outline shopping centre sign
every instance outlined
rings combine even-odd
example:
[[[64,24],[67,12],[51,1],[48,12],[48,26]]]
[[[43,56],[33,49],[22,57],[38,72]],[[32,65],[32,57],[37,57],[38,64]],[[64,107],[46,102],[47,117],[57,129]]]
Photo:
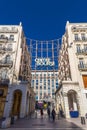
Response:
[[[37,58],[35,59],[36,65],[37,66],[54,66],[55,65],[54,61],[51,61],[50,58]]]

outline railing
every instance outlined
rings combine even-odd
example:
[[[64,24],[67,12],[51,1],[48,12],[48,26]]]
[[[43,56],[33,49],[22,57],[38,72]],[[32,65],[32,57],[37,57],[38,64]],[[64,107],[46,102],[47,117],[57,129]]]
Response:
[[[10,48],[0,47],[0,52],[5,51],[12,51],[12,48]]]
[[[0,37],[0,42],[4,42],[11,41],[9,42],[14,41],[14,38],[2,37]]]
[[[73,42],[87,42],[87,38],[82,38],[84,39],[78,38],[73,40],[75,41]]]
[[[9,79],[8,78],[2,79],[4,78],[0,78],[0,84],[8,84],[9,83]]]
[[[80,55],[83,54],[87,54],[87,49],[83,49],[81,50],[77,50],[76,54]]]
[[[74,41],[77,42],[81,41],[81,39],[79,38],[75,38]]]
[[[12,66],[13,62],[14,61],[0,61],[0,67],[4,67],[3,66],[5,67],[6,66]]]
[[[7,42],[8,38],[9,37],[0,37],[0,42]]]
[[[78,69],[84,71],[86,71],[87,69],[87,64],[81,64],[83,65],[79,64],[78,65]]]

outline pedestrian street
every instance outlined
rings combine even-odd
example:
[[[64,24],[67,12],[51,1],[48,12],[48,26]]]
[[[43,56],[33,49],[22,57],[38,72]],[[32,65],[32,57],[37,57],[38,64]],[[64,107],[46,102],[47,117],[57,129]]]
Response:
[[[45,110],[43,118],[40,117],[39,109],[37,112],[37,116],[35,113],[30,116],[32,117],[27,117],[23,119],[20,119],[14,122],[15,123],[10,126],[12,127],[5,130],[87,130],[87,121],[86,119],[86,124],[84,125],[81,124],[81,122],[80,118],[70,118],[72,119],[59,118],[58,120],[57,116],[55,122],[53,122],[51,118],[49,119],[46,113],[46,112]]]

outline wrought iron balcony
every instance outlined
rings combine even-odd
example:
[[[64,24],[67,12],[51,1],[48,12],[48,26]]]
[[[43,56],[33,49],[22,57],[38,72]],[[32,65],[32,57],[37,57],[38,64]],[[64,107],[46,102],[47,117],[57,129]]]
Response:
[[[8,41],[8,37],[0,37],[0,42],[7,42]]]
[[[77,38],[73,40],[75,41],[73,42],[87,42],[87,38]]]
[[[87,42],[87,37],[83,37],[82,40],[82,42]]]
[[[75,38],[74,41],[74,42],[78,42],[81,41],[81,38],[77,37],[79,38]]]
[[[87,49],[80,49],[82,50],[77,50],[76,54],[79,55],[85,54],[86,56],[87,52]]]
[[[8,51],[6,52],[11,51],[12,51],[12,48],[10,48],[0,47],[0,53]]]
[[[87,64],[81,64],[83,65],[79,64],[78,65],[78,69],[83,71],[87,71]]]
[[[10,65],[10,68],[13,64],[13,61],[9,60],[11,61],[2,61],[1,59],[0,63],[0,67],[9,67]]]
[[[7,78],[0,78],[0,84],[8,84],[9,83],[9,79]]]

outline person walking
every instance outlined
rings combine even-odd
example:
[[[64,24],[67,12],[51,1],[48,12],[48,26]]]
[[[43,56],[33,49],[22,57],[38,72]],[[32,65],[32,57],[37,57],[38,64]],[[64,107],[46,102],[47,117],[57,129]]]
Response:
[[[43,118],[43,109],[41,108],[40,110],[41,118]]]
[[[47,113],[50,120],[50,108],[48,106]]]
[[[53,107],[52,111],[52,115],[53,123],[55,120],[56,113]]]

